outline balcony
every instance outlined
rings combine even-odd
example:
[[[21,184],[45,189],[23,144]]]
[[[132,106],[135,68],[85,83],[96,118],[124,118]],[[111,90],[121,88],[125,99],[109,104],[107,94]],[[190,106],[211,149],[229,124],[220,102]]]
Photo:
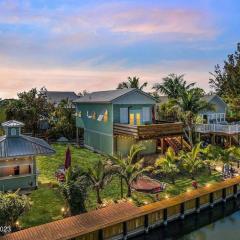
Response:
[[[126,135],[131,136],[137,139],[144,139],[157,138],[161,137],[179,135],[183,134],[183,123],[179,122],[172,123],[168,123],[164,122],[164,123],[153,124],[145,125],[135,125],[125,124],[115,123],[113,127],[113,134],[116,135]]]
[[[195,131],[199,133],[218,133],[231,135],[238,134],[240,133],[240,125],[230,125],[212,124],[197,124],[195,127]]]

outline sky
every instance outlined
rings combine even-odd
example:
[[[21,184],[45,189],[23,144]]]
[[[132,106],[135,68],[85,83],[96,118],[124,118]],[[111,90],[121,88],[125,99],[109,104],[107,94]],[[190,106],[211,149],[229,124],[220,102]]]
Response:
[[[240,22],[240,4],[239,0],[150,0],[110,0],[106,1],[94,0],[7,0],[0,0],[0,98],[16,97],[18,92],[29,90],[35,87],[39,89],[44,86],[49,90],[70,91],[79,92],[83,90],[93,91],[115,89],[119,82],[125,81],[128,76],[138,76],[142,82],[148,81],[148,92],[155,83],[161,83],[162,79],[171,73],[185,74],[185,79],[189,82],[194,82],[209,92],[209,72],[213,72],[216,64],[222,64],[227,55],[235,51],[237,44],[240,40],[239,26]]]

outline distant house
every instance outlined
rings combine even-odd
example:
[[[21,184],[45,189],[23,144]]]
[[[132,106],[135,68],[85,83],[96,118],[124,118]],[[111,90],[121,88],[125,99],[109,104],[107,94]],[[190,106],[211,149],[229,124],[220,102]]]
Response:
[[[182,123],[164,123],[156,124],[154,113],[155,99],[150,95],[138,89],[119,89],[117,90],[94,92],[73,101],[76,105],[76,124],[77,130],[80,128],[84,129],[84,145],[92,150],[107,154],[120,153],[124,155],[127,154],[131,146],[135,143],[142,143],[146,148],[144,152],[146,154],[156,153],[159,144],[163,147],[164,142],[163,139],[168,136],[182,136]]]
[[[214,124],[224,122],[226,121],[227,105],[222,98],[217,95],[205,95],[202,99],[209,103],[213,106],[213,111],[205,110],[199,113],[202,117],[204,122],[210,124]]]
[[[209,103],[213,106],[213,110],[206,110],[199,112],[199,114],[202,118],[204,123],[212,124],[215,123],[225,122],[226,119],[227,105],[221,97],[217,95],[206,95],[201,99]],[[167,96],[160,96],[160,102],[159,104],[160,106],[165,103],[169,100]]]
[[[21,134],[21,129],[24,125],[23,123],[12,120],[1,124],[5,132],[5,135],[0,137],[0,191],[4,191],[20,189],[29,189],[37,187],[37,169],[35,157],[38,155],[46,155],[56,153],[49,144],[42,139],[30,137],[25,135]]]
[[[42,93],[44,93],[46,97],[48,102],[52,103],[54,106],[58,106],[61,101],[64,100],[69,100],[67,101],[71,102],[75,100],[80,97],[74,92],[57,91],[47,91],[47,90]],[[74,109],[74,104],[73,107]]]

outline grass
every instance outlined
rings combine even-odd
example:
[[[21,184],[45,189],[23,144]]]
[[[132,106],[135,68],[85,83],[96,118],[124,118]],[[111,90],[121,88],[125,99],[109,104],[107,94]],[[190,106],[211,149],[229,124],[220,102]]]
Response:
[[[30,194],[29,198],[31,205],[30,210],[19,219],[20,224],[22,228],[25,228],[42,224],[56,220],[62,219],[62,216],[61,209],[65,204],[63,199],[58,190],[59,189],[53,188],[48,187],[50,186],[44,185],[40,185],[39,189],[38,189],[34,191]]]
[[[32,202],[32,205],[30,211],[20,218],[21,226],[24,228],[41,224],[57,220],[62,218],[61,212],[61,208],[65,205],[64,200],[57,188],[55,176],[55,172],[60,166],[64,164],[65,158],[65,153],[67,146],[62,144],[54,144],[53,146],[56,151],[56,154],[49,156],[42,156],[37,158],[37,166],[40,172],[39,180],[40,184],[39,189],[32,192],[29,196]],[[95,153],[83,148],[78,148],[71,145],[72,163],[73,167],[77,165],[85,170],[100,159],[104,158],[102,155]],[[170,196],[174,196],[187,191],[187,189],[192,188],[192,181],[188,176],[179,175],[175,185],[165,180],[162,181],[167,182],[167,190],[159,194],[159,198],[162,199],[166,197],[166,195]],[[102,199],[109,200],[116,200],[121,198],[120,185],[120,177],[114,176],[112,181],[107,185],[101,193]],[[196,179],[200,187],[203,186],[210,182],[220,181],[220,173],[214,172],[210,175],[203,171]],[[140,205],[156,201],[156,195],[134,192],[132,197],[136,205]],[[89,189],[86,205],[87,209],[90,210],[97,207],[95,190]],[[123,188],[124,197],[126,194],[126,186],[124,183]]]

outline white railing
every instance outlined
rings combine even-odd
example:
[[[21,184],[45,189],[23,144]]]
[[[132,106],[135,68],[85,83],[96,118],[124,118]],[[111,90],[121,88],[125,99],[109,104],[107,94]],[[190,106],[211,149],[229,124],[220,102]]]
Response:
[[[196,124],[195,126],[195,130],[196,132],[205,133],[215,132],[231,134],[235,134],[240,133],[240,125],[230,125],[212,124]]]

